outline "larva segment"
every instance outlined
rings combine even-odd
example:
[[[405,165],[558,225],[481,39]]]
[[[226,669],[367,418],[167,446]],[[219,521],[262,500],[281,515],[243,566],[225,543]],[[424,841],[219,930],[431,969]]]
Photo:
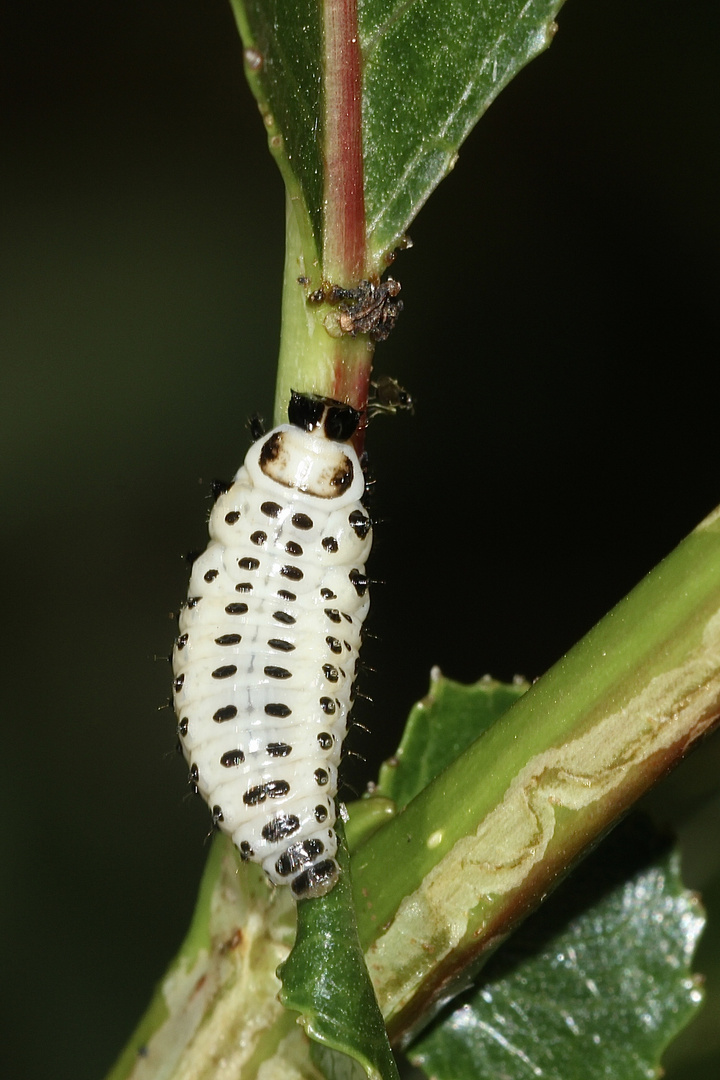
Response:
[[[335,402],[293,395],[290,412],[292,423],[276,428],[254,443],[230,486],[219,495],[209,518],[210,544],[193,564],[187,603],[182,609],[173,657],[175,705],[181,742],[193,783],[208,803],[215,824],[232,837],[243,859],[261,863],[273,884],[289,884],[298,899],[325,895],[337,880],[335,820],[338,767],[349,719],[362,624],[370,604],[364,566],[372,543],[371,522],[361,502],[365,478],[350,440],[358,417],[354,411]]]

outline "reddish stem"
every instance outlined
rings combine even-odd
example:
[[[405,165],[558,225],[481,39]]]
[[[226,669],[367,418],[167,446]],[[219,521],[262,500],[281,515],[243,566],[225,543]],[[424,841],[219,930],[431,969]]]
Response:
[[[346,287],[354,287],[364,275],[366,255],[363,152],[362,141],[362,74],[357,15],[357,0],[324,0],[325,96],[325,179],[323,269],[325,278]]]
[[[363,360],[349,363],[346,354],[339,350],[334,364],[335,376],[332,397],[340,401],[345,401],[364,414],[353,439],[353,443],[359,455],[363,451],[368,418],[364,411],[367,404],[372,363],[372,352],[368,349]]]

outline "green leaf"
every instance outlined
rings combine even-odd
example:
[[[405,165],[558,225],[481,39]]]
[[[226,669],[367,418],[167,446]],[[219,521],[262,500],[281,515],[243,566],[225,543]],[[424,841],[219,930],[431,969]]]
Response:
[[[351,143],[362,139],[367,272],[385,270],[385,253],[395,248],[428,196],[455,163],[459,147],[490,103],[519,70],[551,43],[559,0],[359,0],[355,24],[353,7],[326,0],[230,0],[245,47],[245,71],[265,122],[269,144],[299,215],[307,273],[311,273],[312,256],[323,254],[325,214],[335,209],[326,202],[337,198],[326,190],[328,162],[342,157]],[[328,11],[334,9],[344,25],[343,33],[359,35],[362,79],[362,131],[350,132],[343,114],[338,125],[326,112],[325,86],[338,84],[338,56],[328,44]],[[362,203],[347,211],[353,215]]]
[[[364,68],[363,133],[365,160],[365,198],[369,244],[376,258],[394,248],[432,191],[454,165],[460,145],[492,101],[521,68],[549,45],[554,31],[554,20],[563,0],[393,0],[360,0],[359,19]]]
[[[558,892],[551,902],[526,924],[487,968],[481,984],[414,1046],[410,1057],[437,1080],[523,1080],[534,1075],[549,1080],[644,1080],[657,1076],[662,1051],[697,1010],[702,996],[697,978],[692,977],[689,964],[705,920],[698,899],[682,887],[678,851],[655,856],[638,870],[637,820],[620,829]],[[629,873],[628,859],[635,861]]]
[[[300,201],[305,213],[297,215],[300,228],[305,215],[309,215],[316,253],[322,251],[323,189],[323,156],[321,140],[322,94],[322,6],[315,0],[230,0],[245,49],[245,71],[251,89],[258,103],[267,132],[269,148],[278,164],[291,198]],[[306,232],[302,238],[306,257],[310,259],[313,243]]]
[[[468,686],[446,679],[436,667],[432,672],[429,694],[412,709],[397,751],[381,768],[375,794],[394,800],[400,810],[432,780],[458,757],[473,741],[481,736],[530,686],[521,678],[512,684],[503,684],[486,676],[473,685]]]
[[[339,841],[338,859],[342,872],[339,880],[330,893],[319,899],[298,902],[298,929],[296,943],[288,959],[278,971],[284,985],[279,998],[285,1006],[300,1013],[300,1021],[310,1037],[321,1046],[313,1055],[329,1080],[365,1075],[372,1080],[396,1080],[398,1075],[382,1018],[359,945],[351,888],[349,859],[347,855],[342,820],[336,823]]]

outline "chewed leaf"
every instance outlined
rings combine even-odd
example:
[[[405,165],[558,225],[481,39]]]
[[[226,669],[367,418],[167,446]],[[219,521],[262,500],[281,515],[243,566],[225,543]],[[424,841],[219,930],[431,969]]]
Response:
[[[396,754],[381,767],[375,794],[394,800],[400,810],[475,740],[481,736],[528,688],[529,684],[521,678],[510,684],[504,684],[487,677],[472,685],[464,685],[445,678],[437,669],[433,669],[428,695],[413,707]]]
[[[551,1080],[604,1080],[609,1076],[632,1080],[649,1080],[657,1076],[662,1051],[698,1009],[702,994],[689,966],[705,918],[697,898],[681,885],[678,851],[656,858],[623,880],[616,870],[628,858],[621,848],[633,850],[638,839],[622,829],[566,883],[554,899],[521,929],[489,965],[477,989],[473,991],[413,1047],[412,1058],[437,1080],[476,1080],[499,1076],[514,1080],[535,1076]],[[587,902],[588,890],[596,899]]]

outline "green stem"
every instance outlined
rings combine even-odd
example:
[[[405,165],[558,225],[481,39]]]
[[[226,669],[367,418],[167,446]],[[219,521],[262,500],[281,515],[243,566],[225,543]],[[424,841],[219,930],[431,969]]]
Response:
[[[714,513],[514,705],[501,720],[354,855],[353,877],[359,932],[381,1007],[395,1040],[407,1040],[446,997],[454,981],[480,965],[507,934],[643,792],[675,764],[717,721],[720,710],[720,509]]]
[[[335,337],[332,332],[335,309],[327,303],[308,303],[306,285],[298,280],[306,278],[317,279],[317,262],[308,266],[307,252],[312,249],[305,211],[298,198],[288,194],[286,213],[286,247],[282,309],[282,323],[274,415],[276,425],[287,420],[287,407],[291,390],[322,395],[346,401],[361,410],[365,405],[373,355],[373,343],[364,335]]]

